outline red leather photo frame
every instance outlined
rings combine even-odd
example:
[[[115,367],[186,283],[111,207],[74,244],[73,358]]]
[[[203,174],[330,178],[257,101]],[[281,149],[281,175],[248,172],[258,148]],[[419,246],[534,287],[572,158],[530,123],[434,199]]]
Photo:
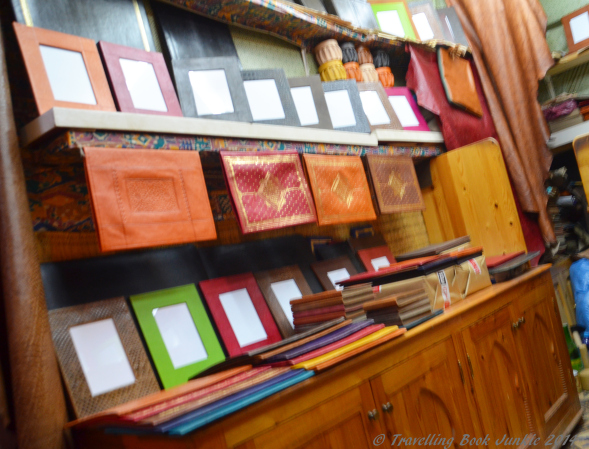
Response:
[[[54,107],[74,108],[81,109],[109,111],[116,111],[114,103],[96,44],[93,40],[54,31],[14,23],[13,25],[30,82],[39,114],[43,114]],[[41,50],[41,46],[50,47],[54,49],[76,52],[81,54],[89,82],[95,98],[95,104],[70,101],[62,101],[55,98]]]
[[[378,264],[379,260],[377,259],[386,258],[388,261],[388,265],[396,263],[396,261],[388,246],[385,245],[373,248],[364,249],[357,252],[357,254],[365,268],[369,272],[374,272],[379,270],[375,269],[373,261]]]
[[[234,357],[281,340],[281,335],[264,298],[252,273],[246,273],[237,275],[219,278],[200,282],[199,285],[217,328],[230,357]],[[261,339],[260,335],[265,333],[266,338]],[[251,301],[250,305],[247,300],[248,295]]]
[[[175,116],[183,117],[183,114],[173,84],[162,54],[157,52],[149,52],[135,48],[114,44],[108,42],[100,41],[98,46],[103,58],[105,67],[113,92],[114,97],[119,111],[124,112]],[[132,99],[131,93],[128,87],[120,60],[123,59],[144,62],[152,65],[167,111],[141,108],[137,108]]]

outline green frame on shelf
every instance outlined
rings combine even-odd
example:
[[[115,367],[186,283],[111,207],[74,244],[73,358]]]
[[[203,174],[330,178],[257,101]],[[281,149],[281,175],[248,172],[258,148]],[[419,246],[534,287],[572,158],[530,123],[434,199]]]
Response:
[[[173,387],[184,383],[199,373],[212,366],[225,360],[225,356],[195,285],[191,284],[182,286],[130,296],[130,301],[161,381],[165,389]],[[153,314],[154,309],[173,305],[186,303],[189,311],[208,356],[207,359],[175,369]]]
[[[372,9],[378,24],[382,28],[378,19],[377,12],[397,11],[400,20],[402,25],[405,32],[405,38],[409,38],[417,41],[417,36],[415,35],[412,23],[412,20],[407,9],[407,4],[403,1],[392,1],[389,3],[381,3],[371,4]]]

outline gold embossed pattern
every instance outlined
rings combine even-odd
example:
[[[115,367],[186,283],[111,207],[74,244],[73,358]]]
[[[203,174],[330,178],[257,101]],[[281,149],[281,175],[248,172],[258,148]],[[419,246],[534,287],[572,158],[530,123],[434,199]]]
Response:
[[[421,210],[425,208],[419,185],[411,157],[393,156],[374,156],[370,155],[368,158],[368,163],[379,208],[382,213],[394,213]]]
[[[156,178],[149,179],[137,178],[126,178],[126,184],[130,207],[133,212],[166,212],[179,209],[173,179],[169,178],[164,178],[160,179]]]
[[[250,154],[222,152],[221,156],[229,186],[241,227],[243,233],[256,232],[264,230],[273,229],[316,221],[314,206],[309,188],[306,181],[297,152],[272,153],[268,152],[258,152]]]
[[[316,204],[319,224],[322,225],[370,220],[375,220],[376,218],[364,169],[360,157],[352,156],[330,156],[304,155],[305,162]]]

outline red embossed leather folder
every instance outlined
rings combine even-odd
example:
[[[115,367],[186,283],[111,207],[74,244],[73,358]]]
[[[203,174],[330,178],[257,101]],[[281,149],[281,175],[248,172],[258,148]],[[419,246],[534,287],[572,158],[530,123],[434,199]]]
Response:
[[[226,179],[241,229],[244,234],[314,222],[316,218],[313,200],[302,167],[297,151],[265,152],[244,152],[222,151],[221,155]]]
[[[109,251],[193,242],[216,239],[216,232],[198,152],[102,148],[89,148],[84,148],[86,176],[93,207],[94,220],[98,235],[101,251]]]

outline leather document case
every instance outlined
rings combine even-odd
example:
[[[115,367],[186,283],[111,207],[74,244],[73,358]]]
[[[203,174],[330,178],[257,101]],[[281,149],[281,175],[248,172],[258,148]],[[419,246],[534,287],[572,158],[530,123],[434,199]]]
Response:
[[[454,106],[462,109],[478,117],[483,117],[483,110],[478,95],[472,70],[469,61],[461,57],[453,55],[448,49],[438,47],[437,51],[438,57],[438,62],[441,79],[448,101]]]
[[[380,213],[387,214],[423,210],[425,206],[412,158],[403,156],[389,156],[367,155],[367,159],[372,183],[377,200]]]
[[[361,158],[357,156],[333,156],[304,154],[303,156],[315,200],[319,225],[325,225],[375,220],[376,216],[373,206],[367,181]]]
[[[243,234],[292,226],[316,221],[315,208],[297,151],[277,152],[244,152],[222,151],[221,155],[226,181],[233,200],[234,208]]]
[[[132,150],[105,148],[84,148],[86,176],[93,206],[93,214],[98,234],[101,251],[110,251],[164,245],[168,245],[216,239],[215,225],[210,207],[198,152],[185,151]]]

